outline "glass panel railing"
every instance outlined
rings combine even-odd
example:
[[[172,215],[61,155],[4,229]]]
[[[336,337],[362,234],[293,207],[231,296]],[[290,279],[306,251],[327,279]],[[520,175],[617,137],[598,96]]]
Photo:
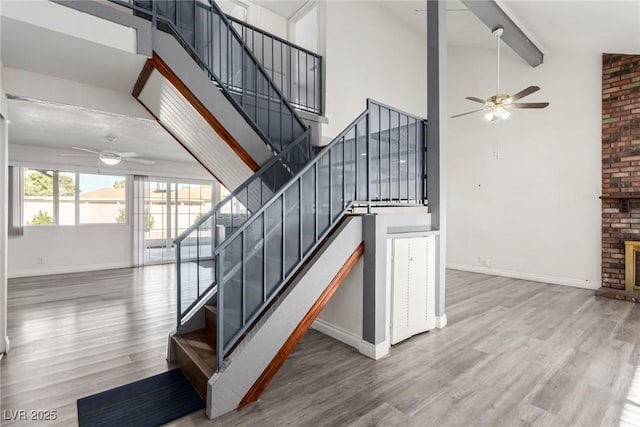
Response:
[[[300,110],[311,112],[317,114],[322,114],[322,57],[319,55],[231,16],[227,16],[236,30],[242,37],[255,56],[260,62],[273,81],[292,106]]]
[[[175,239],[178,270],[178,325],[195,306],[202,296],[211,292],[215,285],[215,268],[212,256],[216,246],[225,240],[225,236],[231,235],[248,221],[254,213],[258,211],[299,171],[305,166],[307,158],[311,158],[314,154],[306,150],[310,147],[304,143],[310,132],[306,132],[295,142],[274,158],[229,195],[218,203],[183,233]],[[249,239],[249,249],[254,247],[255,239]]]
[[[272,73],[267,72],[229,20],[215,3],[203,0],[171,0],[161,1],[139,0],[110,0],[110,1],[133,9],[135,14],[146,19],[150,19],[158,29],[173,34],[198,64],[236,107],[274,152],[278,153],[295,141],[308,129],[271,77]]]
[[[217,346],[219,368],[223,366],[225,356],[315,249],[339,222],[347,210],[354,205],[395,205],[424,204],[425,174],[426,121],[376,102],[368,101],[367,110],[362,114],[287,183],[279,189],[267,203],[254,213],[221,244],[214,251],[216,271],[218,317]],[[257,265],[263,271],[255,271]]]

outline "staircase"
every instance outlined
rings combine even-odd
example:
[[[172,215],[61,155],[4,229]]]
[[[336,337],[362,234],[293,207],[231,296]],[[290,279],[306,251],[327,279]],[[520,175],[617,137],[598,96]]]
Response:
[[[311,132],[270,77],[274,68],[268,73],[222,11],[214,4],[197,0],[167,1],[134,0],[132,4],[119,0],[110,1],[133,9],[135,14],[152,22],[153,44],[153,56],[144,67],[133,90],[133,95],[185,149],[227,188],[237,188],[276,156],[289,148],[288,155],[279,158],[279,164],[270,163],[271,171],[260,175],[266,187],[258,189],[262,192],[278,186],[278,180],[287,179],[302,165],[315,155],[311,142]]]
[[[221,169],[235,190],[175,240],[177,263],[177,326],[170,340],[168,360],[177,363],[207,403],[207,414],[212,418],[257,399],[285,359],[364,252],[361,218],[352,214],[360,206],[370,211],[375,206],[425,206],[426,120],[369,99],[365,110],[328,145],[320,150],[311,146],[309,131],[273,80],[274,72],[267,73],[240,34],[215,3],[134,1],[134,5],[118,0],[110,0],[133,9],[135,14],[151,21],[154,27],[154,57],[143,72],[134,94],[176,138],[216,175]],[[229,134],[221,144],[207,144],[203,124],[185,112],[190,106],[219,135]],[[215,159],[219,149],[234,151],[234,160],[243,159],[244,166],[221,164]],[[247,123],[260,142],[247,144],[245,139],[235,137]],[[219,110],[222,101],[233,107],[233,111]],[[248,27],[240,26],[245,39]],[[302,105],[304,101],[299,95],[295,104]],[[189,133],[197,125],[201,131]]]
[[[205,328],[179,335],[175,335],[171,338],[174,344],[175,358],[175,362],[180,368],[202,398],[206,401],[207,391],[207,382],[217,369],[217,356],[215,347],[217,328],[217,309],[212,305],[204,305],[205,321]]]

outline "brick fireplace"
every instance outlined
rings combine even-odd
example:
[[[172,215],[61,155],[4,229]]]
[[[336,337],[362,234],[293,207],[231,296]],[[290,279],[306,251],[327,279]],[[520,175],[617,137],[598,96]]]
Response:
[[[640,241],[640,55],[603,54],[602,87],[602,287],[625,290],[625,241]]]

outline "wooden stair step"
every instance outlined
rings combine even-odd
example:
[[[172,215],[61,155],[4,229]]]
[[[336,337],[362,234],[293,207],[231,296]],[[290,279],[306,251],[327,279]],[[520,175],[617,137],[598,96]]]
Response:
[[[211,377],[217,368],[217,360],[215,346],[215,342],[210,339],[205,329],[202,329],[174,337],[176,361],[181,370],[204,400],[206,400],[208,379]]]

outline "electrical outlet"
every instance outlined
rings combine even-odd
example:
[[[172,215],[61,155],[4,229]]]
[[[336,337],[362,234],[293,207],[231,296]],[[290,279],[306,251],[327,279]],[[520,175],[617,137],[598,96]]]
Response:
[[[485,266],[486,267],[491,267],[491,259],[488,257],[477,257],[477,262]]]
[[[45,260],[44,257],[38,256],[37,259],[37,264],[41,264],[39,265],[45,264]]]

